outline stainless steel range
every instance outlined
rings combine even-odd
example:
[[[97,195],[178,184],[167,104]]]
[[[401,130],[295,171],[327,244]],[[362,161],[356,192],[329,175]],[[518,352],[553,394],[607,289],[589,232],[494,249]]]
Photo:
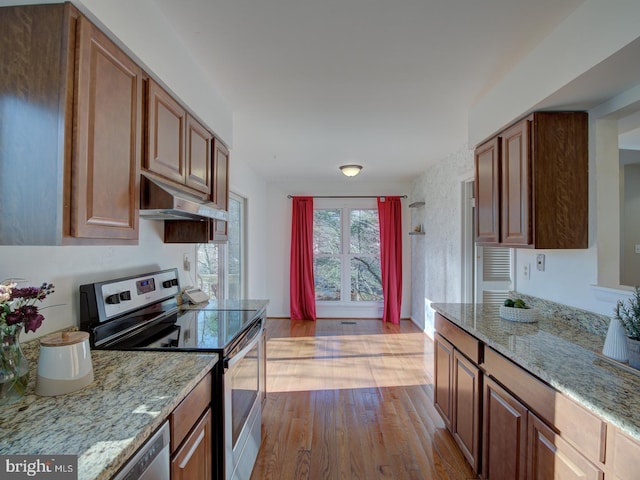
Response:
[[[95,349],[126,350],[159,350],[205,352],[216,352],[221,359],[216,366],[212,391],[214,479],[222,480],[249,479],[260,446],[261,436],[261,408],[265,390],[264,380],[265,358],[264,329],[267,301],[240,301],[212,302],[196,305],[177,305],[176,296],[181,292],[177,268],[88,284],[80,286],[80,307],[81,329],[89,332],[91,347]]]

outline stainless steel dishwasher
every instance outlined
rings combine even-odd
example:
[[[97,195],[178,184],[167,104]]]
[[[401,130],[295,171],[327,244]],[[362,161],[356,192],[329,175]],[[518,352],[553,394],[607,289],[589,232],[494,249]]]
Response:
[[[153,436],[149,438],[137,452],[125,465],[121,471],[115,476],[113,480],[170,480],[170,453],[169,449],[170,441],[170,432],[169,423],[167,420]]]

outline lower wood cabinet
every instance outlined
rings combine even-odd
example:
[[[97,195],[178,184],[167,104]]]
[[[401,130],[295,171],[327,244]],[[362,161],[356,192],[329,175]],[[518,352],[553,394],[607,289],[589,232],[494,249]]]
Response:
[[[604,479],[604,472],[586,459],[558,434],[533,414],[528,412],[529,433],[528,438],[529,442],[528,453],[528,479],[533,480],[561,479],[566,480],[600,480]]]
[[[434,406],[441,416],[448,430],[452,431],[453,405],[453,396],[452,392],[453,384],[452,374],[453,354],[453,346],[440,335],[436,333],[435,336],[435,356],[434,354],[435,371]]]
[[[524,480],[526,476],[527,442],[527,408],[513,396],[490,378],[485,377],[483,423],[483,473],[485,480]]]
[[[435,369],[434,405],[472,468],[486,480],[545,480],[549,479],[628,480],[640,478],[636,461],[640,456],[640,443],[633,439],[497,352],[437,313],[435,320],[436,332],[434,337]]]
[[[209,407],[203,415],[200,420],[193,428],[187,438],[182,445],[172,457],[171,466],[171,480],[211,479],[212,471],[212,425],[211,410]]]
[[[211,480],[213,468],[212,419],[211,408],[212,377],[210,373],[200,381],[181,403],[177,406],[169,417],[171,432],[171,480]]]
[[[481,373],[478,367],[455,349],[453,359],[453,412],[452,433],[467,460],[476,473],[479,469],[480,449],[480,425]]]
[[[618,429],[610,427],[607,432],[606,449],[606,458],[607,472],[606,479],[612,478],[616,480],[635,480],[640,478],[640,469],[637,462],[640,458],[640,443],[626,435]]]
[[[447,428],[453,436],[471,467],[478,473],[480,462],[480,422],[481,372],[477,366],[458,351],[442,335],[436,334],[435,345],[435,380],[434,401],[435,407],[442,417]]]

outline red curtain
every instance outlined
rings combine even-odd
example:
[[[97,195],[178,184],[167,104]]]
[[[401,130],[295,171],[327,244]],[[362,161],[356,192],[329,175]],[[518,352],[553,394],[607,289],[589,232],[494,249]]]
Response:
[[[313,266],[313,197],[294,197],[292,208],[292,222],[290,268],[290,319],[301,319],[316,320],[315,296]]]
[[[384,306],[382,322],[400,323],[401,302],[402,294],[402,240],[401,217],[401,200],[397,195],[377,198],[380,233],[380,246],[382,285]]]

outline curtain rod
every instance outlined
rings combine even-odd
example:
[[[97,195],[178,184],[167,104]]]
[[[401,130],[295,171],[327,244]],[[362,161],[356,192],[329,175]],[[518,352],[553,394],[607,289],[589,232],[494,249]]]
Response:
[[[378,196],[346,196],[342,195],[344,196],[312,196],[312,198],[332,198],[336,199],[349,198],[378,198]],[[397,197],[403,198],[407,199],[407,195],[401,195]],[[380,195],[380,197],[393,196],[398,196],[396,195]],[[294,197],[294,195],[293,195],[289,195],[286,197],[290,199]],[[306,196],[304,195],[299,195],[302,196]]]

